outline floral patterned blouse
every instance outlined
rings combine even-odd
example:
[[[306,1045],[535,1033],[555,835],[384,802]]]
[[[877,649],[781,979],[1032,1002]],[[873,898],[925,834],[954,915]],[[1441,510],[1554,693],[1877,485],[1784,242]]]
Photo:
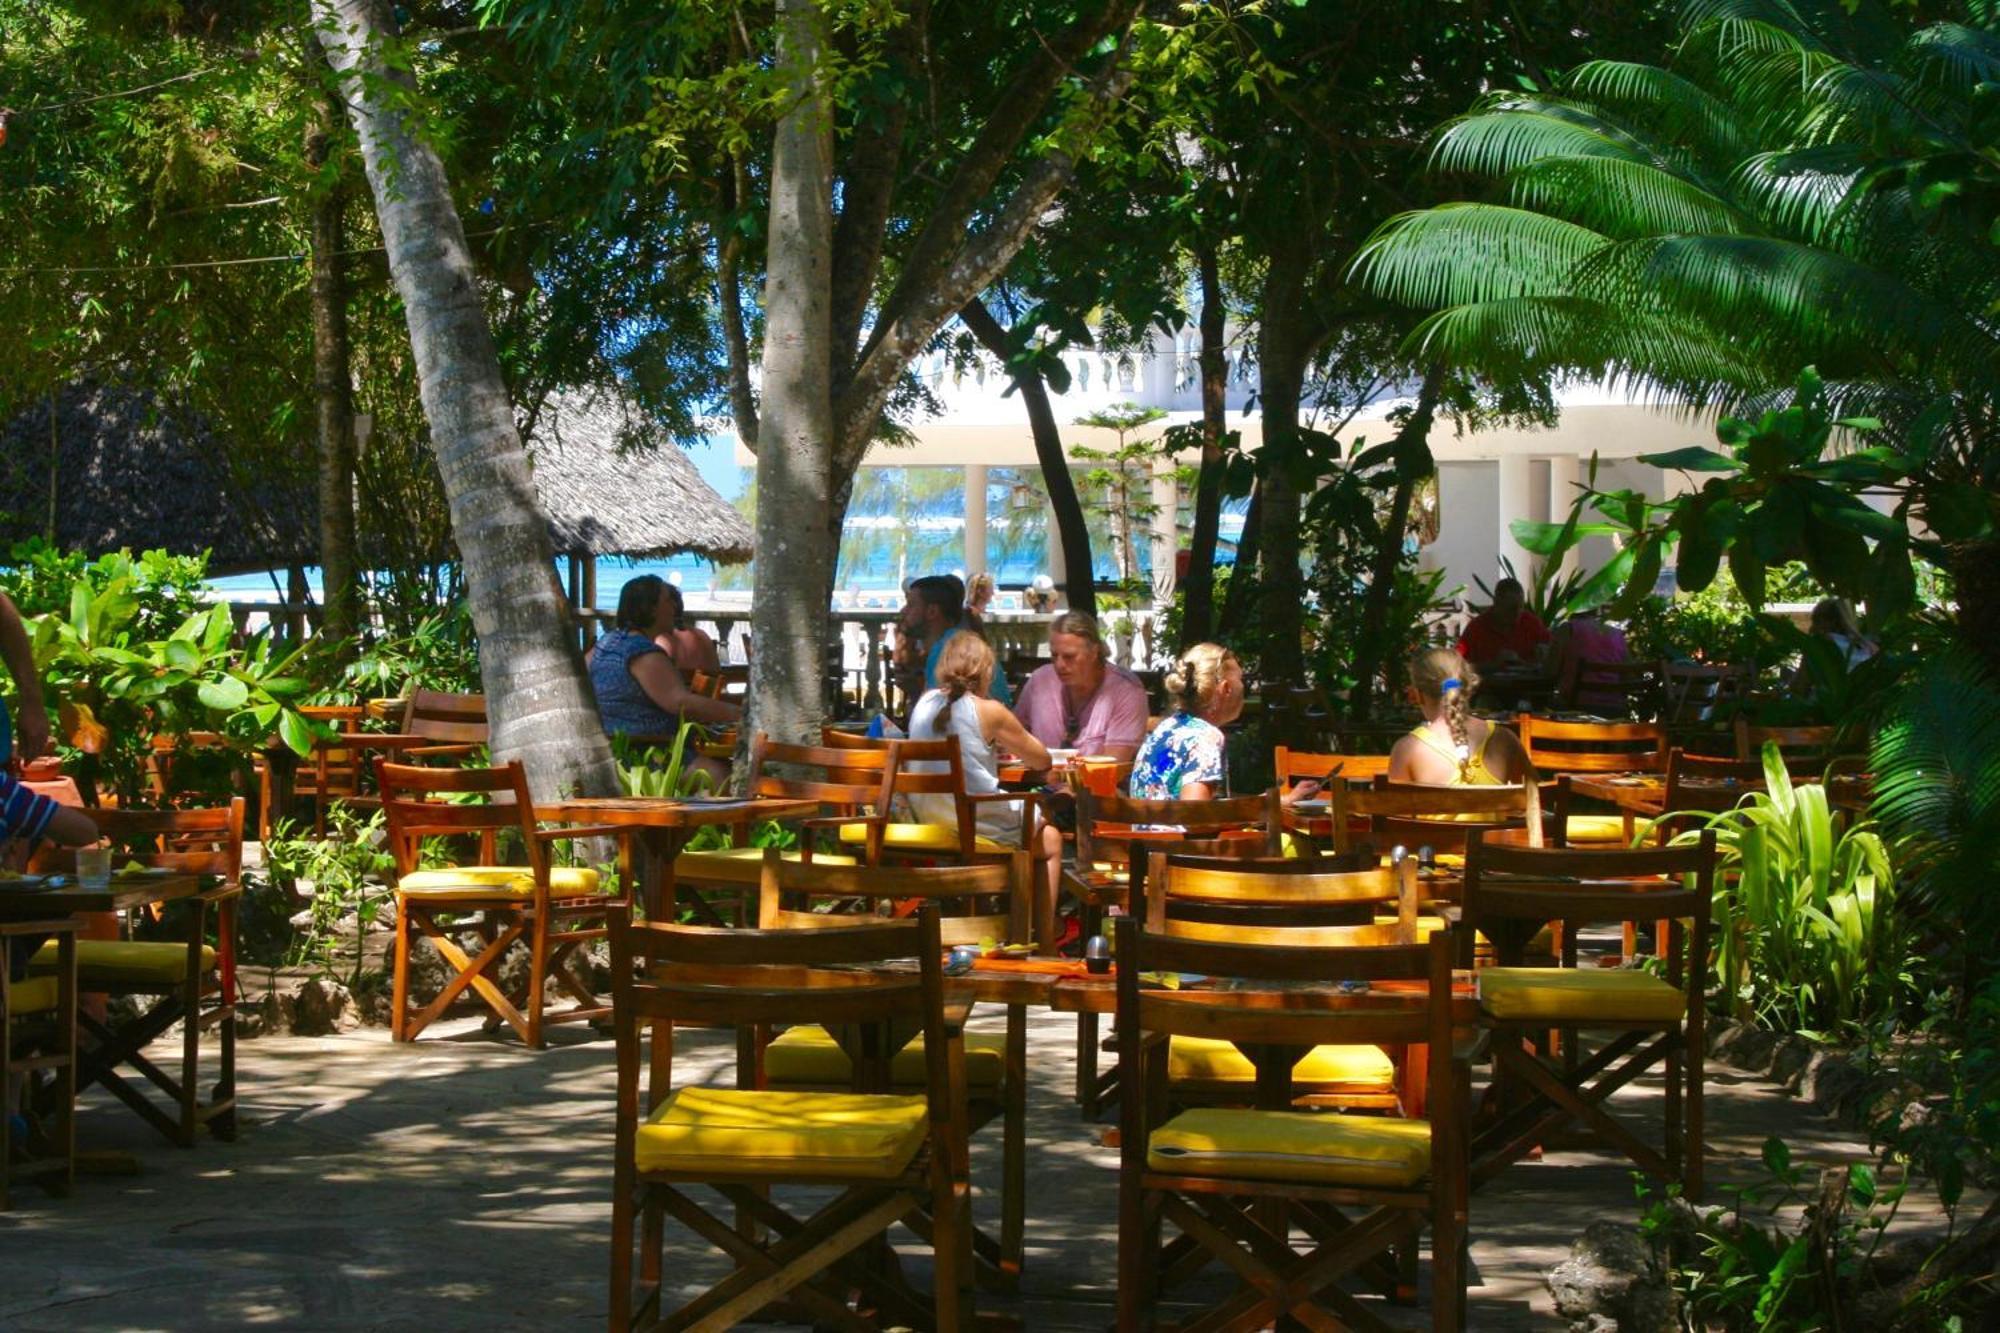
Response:
[[[1180,799],[1185,783],[1207,783],[1216,795],[1226,794],[1225,735],[1218,727],[1185,711],[1177,711],[1161,721],[1145,740],[1136,756],[1129,789],[1132,797],[1146,799]]]

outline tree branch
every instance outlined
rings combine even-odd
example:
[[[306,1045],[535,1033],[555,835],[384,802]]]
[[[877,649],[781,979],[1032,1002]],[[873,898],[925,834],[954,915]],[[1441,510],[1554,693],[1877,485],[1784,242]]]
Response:
[[[743,320],[739,286],[739,269],[743,243],[741,233],[733,227],[718,245],[718,267],[717,274],[720,315],[727,356],[731,408],[738,436],[754,454],[758,445],[758,410],[750,379],[750,360],[747,334]],[[726,212],[733,213],[741,207],[748,182],[740,159],[732,157],[732,174],[726,185]]]
[[[856,361],[862,323],[879,267],[898,180],[909,109],[907,96],[898,96],[874,125],[865,121],[855,130],[842,179],[841,208],[834,236],[831,281],[831,317],[833,372],[837,383],[846,376]],[[913,46],[921,41],[925,6],[919,5],[909,22],[898,30],[895,60],[906,75],[911,73]]]

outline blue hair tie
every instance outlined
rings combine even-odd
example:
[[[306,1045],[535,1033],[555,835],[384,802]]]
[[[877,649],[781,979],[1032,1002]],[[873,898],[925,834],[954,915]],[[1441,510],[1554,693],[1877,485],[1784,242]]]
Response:
[[[1441,692],[1462,688],[1462,682],[1457,678],[1446,678],[1441,685]]]

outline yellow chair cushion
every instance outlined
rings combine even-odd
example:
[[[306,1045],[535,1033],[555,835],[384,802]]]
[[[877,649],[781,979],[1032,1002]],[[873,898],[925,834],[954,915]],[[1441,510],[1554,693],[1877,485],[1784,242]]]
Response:
[[[770,1091],[691,1087],[674,1091],[636,1131],[635,1156],[639,1170],[690,1174],[800,1176],[879,1180],[896,1178],[908,1167],[927,1135],[927,1100],[922,1096]]]
[[[1557,1022],[1604,1021],[1675,1022],[1685,1015],[1687,998],[1681,990],[1646,972],[1628,969],[1558,968],[1501,968],[1487,968],[1474,974],[1481,1008],[1495,1019]]]
[[[789,1028],[766,1047],[765,1068],[769,1083],[851,1086],[852,1066],[846,1053],[825,1029],[812,1024]],[[991,1088],[1001,1084],[1005,1066],[1005,1035],[1001,1033],[966,1033],[964,1066],[968,1087]],[[920,1032],[891,1061],[891,1079],[897,1086],[922,1086],[927,1078],[924,1037]]]
[[[674,863],[676,877],[699,879],[706,870],[734,880],[744,876],[747,863],[754,878],[754,867],[760,863],[765,849],[753,847],[734,847],[681,853]],[[812,864],[836,866],[853,866],[858,864],[857,859],[851,856],[815,851]],[[782,853],[782,859],[788,862],[801,861],[801,854],[795,850]]]
[[[1626,845],[1631,836],[1626,827],[1623,816],[1612,814],[1568,814],[1565,824],[1565,837],[1569,843],[1615,844]],[[1632,832],[1644,829],[1649,821],[1636,820]]]
[[[883,846],[896,849],[950,852],[956,851],[960,845],[958,829],[942,825],[919,823],[890,823],[884,827]],[[841,826],[838,839],[845,844],[863,844],[868,840],[869,824],[855,823]],[[1013,849],[995,840],[975,835],[975,849],[981,852],[1005,852]]]
[[[1309,1050],[1293,1067],[1293,1078],[1298,1083],[1352,1090],[1380,1091],[1394,1086],[1395,1065],[1379,1047],[1370,1045],[1322,1045]],[[1171,1038],[1168,1055],[1168,1076],[1171,1085],[1249,1084],[1255,1081],[1255,1067],[1231,1041],[1176,1035]]]
[[[1152,1133],[1148,1146],[1148,1168],[1175,1174],[1371,1187],[1405,1188],[1423,1177],[1431,1166],[1430,1126],[1424,1121],[1370,1116],[1201,1108],[1183,1112]]]
[[[107,984],[170,984],[184,979],[188,949],[184,943],[147,941],[78,940],[75,948],[79,985],[83,990]],[[32,971],[49,972],[57,967],[58,945],[49,941],[34,955],[30,965]],[[203,945],[199,964],[204,973],[215,969],[216,949]]]
[[[534,894],[534,879],[528,868],[519,866],[457,866],[414,872],[401,876],[397,884],[398,893],[432,899],[513,897],[528,898]],[[585,867],[552,867],[550,873],[551,893],[557,897],[594,895],[602,891],[598,871]]]
[[[30,978],[13,984],[10,988],[8,1015],[17,1017],[45,1012],[55,1008],[59,994],[59,981],[54,975]]]
[[[1427,942],[1432,935],[1447,928],[1449,924],[1443,917],[1431,915],[1419,914],[1416,919],[1417,938],[1419,942]],[[1400,918],[1393,914],[1379,914],[1374,917],[1374,925],[1383,928],[1393,928]]]

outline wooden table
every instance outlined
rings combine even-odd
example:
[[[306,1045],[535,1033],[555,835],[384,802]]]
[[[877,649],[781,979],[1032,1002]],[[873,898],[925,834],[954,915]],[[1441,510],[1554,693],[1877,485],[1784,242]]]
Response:
[[[1649,772],[1570,774],[1570,789],[1574,794],[1610,804],[1632,817],[1656,818],[1666,812],[1666,778],[1663,773]],[[1830,804],[1847,809],[1865,809],[1872,799],[1872,779],[1864,774],[1837,775],[1826,785]],[[1766,790],[1762,782],[1733,783],[1714,779],[1682,779],[1682,789],[1735,800],[1748,793]]]
[[[569,798],[536,806],[536,818],[550,822],[604,825],[635,829],[646,860],[640,875],[646,919],[664,920],[665,886],[672,882],[673,865],[693,830],[710,826],[745,826],[760,820],[794,820],[818,816],[822,804],[812,799],[736,798],[721,800],[693,800],[647,797]],[[704,898],[690,890],[685,899],[704,925],[729,925]]]
[[[200,890],[200,878],[192,874],[151,874],[113,877],[107,885],[90,887],[79,884],[72,875],[41,877],[66,881],[61,887],[37,889],[13,887],[0,880],[0,920],[15,921],[55,916],[115,912],[156,903],[165,903],[193,896]]]

